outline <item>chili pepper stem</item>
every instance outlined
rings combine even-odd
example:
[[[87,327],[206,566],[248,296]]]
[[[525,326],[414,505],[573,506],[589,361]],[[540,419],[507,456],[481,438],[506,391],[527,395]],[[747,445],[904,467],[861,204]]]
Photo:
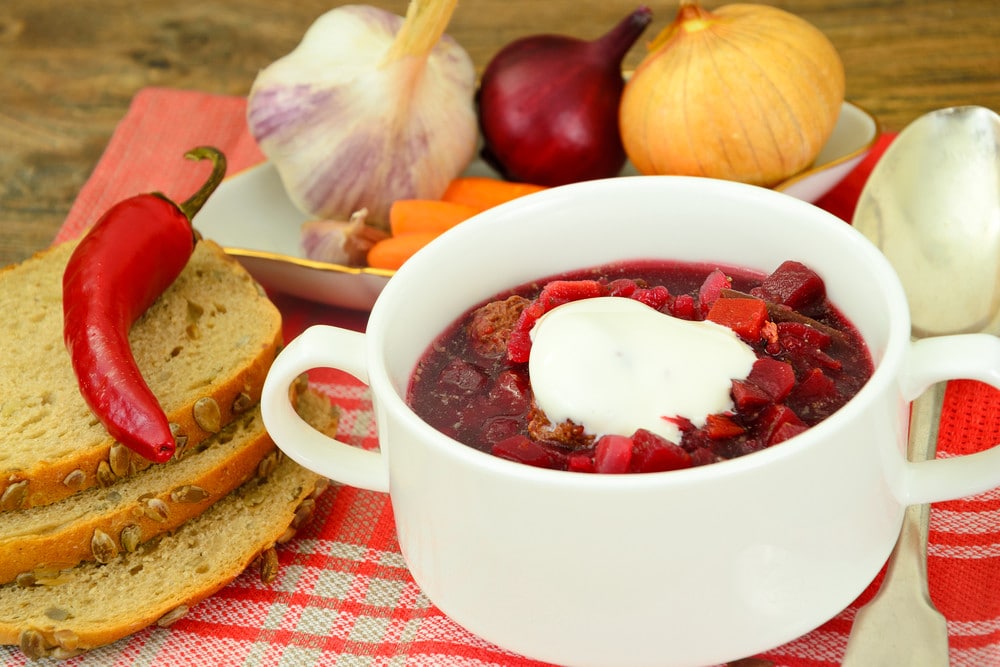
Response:
[[[202,207],[209,197],[223,180],[227,169],[227,162],[223,153],[214,147],[208,146],[200,146],[190,150],[184,154],[186,158],[193,160],[210,159],[214,165],[207,181],[188,199],[179,205],[180,209],[188,219],[192,220],[194,216]]]

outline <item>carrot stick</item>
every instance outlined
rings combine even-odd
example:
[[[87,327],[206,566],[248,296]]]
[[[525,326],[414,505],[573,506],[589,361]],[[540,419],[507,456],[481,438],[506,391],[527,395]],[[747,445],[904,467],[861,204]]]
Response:
[[[478,212],[478,210],[462,204],[437,200],[409,199],[401,199],[393,202],[389,214],[390,228],[393,235],[401,235],[417,232],[426,232],[441,233],[470,217]]]
[[[441,200],[463,204],[479,210],[483,210],[525,195],[545,189],[544,186],[525,183],[512,182],[494,178],[469,176],[459,177],[451,181]]]
[[[397,269],[417,251],[439,235],[433,232],[412,232],[396,236],[392,236],[377,242],[369,250],[367,256],[367,264],[371,267],[392,270]]]

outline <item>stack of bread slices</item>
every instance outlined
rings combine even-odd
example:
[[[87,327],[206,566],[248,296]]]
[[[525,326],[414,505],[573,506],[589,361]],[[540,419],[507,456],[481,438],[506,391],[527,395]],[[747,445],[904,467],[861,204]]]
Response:
[[[6,342],[0,357],[0,644],[16,644],[30,657],[65,658],[114,641],[149,626],[169,624],[255,563],[266,583],[276,576],[276,545],[288,540],[308,517],[327,481],[283,457],[265,431],[257,404],[266,374],[281,345],[281,315],[250,275],[215,243],[202,239],[181,275],[133,327],[129,339],[141,372],[172,423],[178,447],[170,462],[154,465],[113,440],[82,399],[63,340],[61,279],[74,242],[59,245],[0,273],[0,339]],[[301,387],[295,392],[302,415],[319,429],[335,430],[335,411],[326,400]]]

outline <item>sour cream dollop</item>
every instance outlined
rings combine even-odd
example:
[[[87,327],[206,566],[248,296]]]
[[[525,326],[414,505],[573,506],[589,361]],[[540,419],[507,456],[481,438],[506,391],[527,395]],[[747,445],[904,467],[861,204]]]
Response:
[[[638,301],[620,297],[601,297],[574,301],[555,308],[538,320],[531,332],[532,343],[528,369],[535,400],[553,424],[570,419],[596,436],[607,434],[629,435],[640,427],[679,443],[680,431],[671,418],[684,417],[700,428],[708,415],[731,409],[731,380],[746,378],[756,360],[755,352],[730,329],[709,321],[688,321],[662,313]]]

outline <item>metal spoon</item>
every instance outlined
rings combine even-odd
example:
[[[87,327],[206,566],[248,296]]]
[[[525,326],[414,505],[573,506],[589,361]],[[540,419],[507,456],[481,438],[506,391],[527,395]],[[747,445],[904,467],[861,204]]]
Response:
[[[1000,116],[984,107],[966,106],[935,111],[918,118],[899,134],[876,165],[859,199],[852,223],[881,249],[899,274],[908,297],[914,337],[997,330],[1000,310]],[[884,580],[876,596],[856,614],[843,665],[865,667],[876,665],[945,666],[949,665],[947,621],[934,606],[929,596],[926,572],[929,505],[908,506]],[[911,462],[934,457],[944,386],[936,385],[919,397],[912,406],[908,453]]]

